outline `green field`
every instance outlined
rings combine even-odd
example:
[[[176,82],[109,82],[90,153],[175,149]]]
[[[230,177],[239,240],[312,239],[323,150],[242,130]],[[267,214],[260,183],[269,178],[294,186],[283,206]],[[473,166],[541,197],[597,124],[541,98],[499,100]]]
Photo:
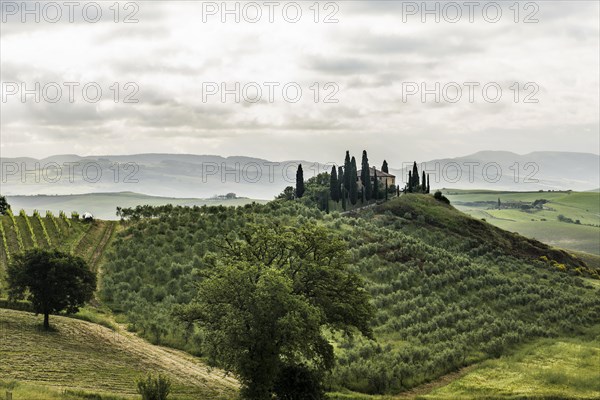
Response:
[[[221,205],[228,206],[238,206],[254,202],[263,203],[267,201],[243,198],[229,199],[205,199],[158,197],[129,192],[120,192],[116,193],[96,193],[77,195],[59,195],[7,196],[7,200],[14,210],[24,209],[29,215],[35,210],[50,210],[57,215],[60,210],[67,212],[76,211],[80,213],[90,212],[97,218],[105,220],[117,220],[116,207],[129,208],[139,205],[145,205],[156,206],[169,204],[183,206]]]
[[[488,222],[503,229],[519,233],[556,247],[593,254],[600,255],[600,193],[596,192],[505,192],[445,189],[444,193],[456,208],[476,218],[484,219]],[[542,198],[548,201],[541,210],[497,209],[498,198],[504,204],[512,202],[531,203]],[[559,214],[575,221],[579,220],[579,224],[558,221]]]
[[[434,390],[427,395],[418,398],[442,400],[465,399],[510,399],[523,398],[582,399],[600,399],[600,325],[590,329],[585,336],[572,338],[542,339],[520,347],[514,353],[501,358],[483,362],[465,375],[445,386]]]
[[[53,331],[47,332],[41,329],[39,318],[30,313],[0,309],[0,388],[12,391],[14,400],[27,399],[98,398],[78,396],[76,392],[95,393],[103,396],[110,395],[119,398],[137,398],[135,380],[149,372],[165,374],[172,380],[174,388],[170,399],[196,399],[203,398],[230,399],[236,396],[237,383],[230,377],[225,377],[223,372],[216,370],[210,371],[197,359],[182,352],[152,345],[125,331],[115,331],[99,325],[75,319],[56,316],[51,317]],[[71,394],[63,395],[63,390],[70,390]]]

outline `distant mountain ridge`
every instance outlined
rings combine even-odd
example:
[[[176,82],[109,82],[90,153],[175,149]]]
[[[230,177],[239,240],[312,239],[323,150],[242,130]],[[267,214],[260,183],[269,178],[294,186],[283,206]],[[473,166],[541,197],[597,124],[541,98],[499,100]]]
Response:
[[[42,159],[28,157],[0,158],[1,192],[6,195],[59,194],[76,194],[129,191],[154,196],[204,198],[232,192],[240,196],[258,199],[270,199],[282,191],[284,187],[294,185],[297,165],[302,162],[305,180],[321,172],[329,172],[332,165],[316,161],[290,160],[275,162],[260,158],[245,156],[224,157],[215,155],[174,154],[148,153],[150,154],[81,156],[71,154],[50,156]],[[548,152],[534,152],[522,155],[504,151],[481,151],[464,157],[438,159],[419,164],[419,170],[425,169],[430,175],[432,188],[450,187],[454,188],[528,191],[537,190],[592,190],[600,187],[600,155],[588,153]],[[397,182],[403,186],[413,161],[401,162],[389,157],[390,172],[397,175]]]

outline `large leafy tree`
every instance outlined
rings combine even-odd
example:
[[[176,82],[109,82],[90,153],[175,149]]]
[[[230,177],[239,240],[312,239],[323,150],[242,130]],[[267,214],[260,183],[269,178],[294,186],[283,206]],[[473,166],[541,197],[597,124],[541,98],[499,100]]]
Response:
[[[255,400],[272,399],[274,391],[278,398],[315,398],[315,387],[319,387],[322,374],[333,367],[333,348],[322,333],[325,329],[353,334],[356,330],[371,338],[372,334],[369,323],[373,310],[359,277],[347,269],[345,244],[326,229],[315,224],[280,226],[276,225],[248,224],[236,237],[230,236],[218,240],[221,251],[220,257],[206,257],[208,275],[199,283],[196,301],[178,309],[177,314],[187,322],[196,321],[206,332],[205,350],[211,362],[235,373],[242,384],[242,398]],[[291,373],[312,380],[312,384],[291,385],[286,377]]]
[[[7,279],[9,287],[9,295],[11,299],[21,299],[25,298],[31,302],[34,312],[44,314],[44,328],[49,330],[49,315],[63,311],[74,314],[83,304],[91,299],[96,288],[96,275],[89,268],[87,264],[82,258],[55,250],[50,251],[38,249],[34,249],[21,254],[17,254],[9,265],[7,271]]]

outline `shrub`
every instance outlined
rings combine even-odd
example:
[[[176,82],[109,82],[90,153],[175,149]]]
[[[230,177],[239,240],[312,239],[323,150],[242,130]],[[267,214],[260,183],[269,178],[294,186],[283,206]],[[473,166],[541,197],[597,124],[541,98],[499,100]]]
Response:
[[[170,380],[166,377],[160,374],[156,377],[149,374],[146,378],[139,379],[136,383],[137,383],[137,389],[138,393],[142,396],[142,400],[166,400],[171,390],[171,384]]]
[[[442,194],[442,192],[438,191],[436,191],[434,195],[434,198],[439,201],[447,204],[451,204],[450,203],[449,199]]]

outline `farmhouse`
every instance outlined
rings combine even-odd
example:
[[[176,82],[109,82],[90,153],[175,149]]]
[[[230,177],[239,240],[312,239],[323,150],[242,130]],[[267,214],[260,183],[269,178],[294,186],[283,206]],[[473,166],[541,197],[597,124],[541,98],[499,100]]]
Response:
[[[371,182],[373,183],[376,175],[380,187],[385,187],[387,182],[387,187],[391,187],[395,186],[395,175],[394,175],[378,170],[374,167],[369,167],[369,174]],[[358,183],[359,189],[362,188],[362,183],[361,178],[362,174],[362,170],[359,170],[357,174],[358,176]]]

